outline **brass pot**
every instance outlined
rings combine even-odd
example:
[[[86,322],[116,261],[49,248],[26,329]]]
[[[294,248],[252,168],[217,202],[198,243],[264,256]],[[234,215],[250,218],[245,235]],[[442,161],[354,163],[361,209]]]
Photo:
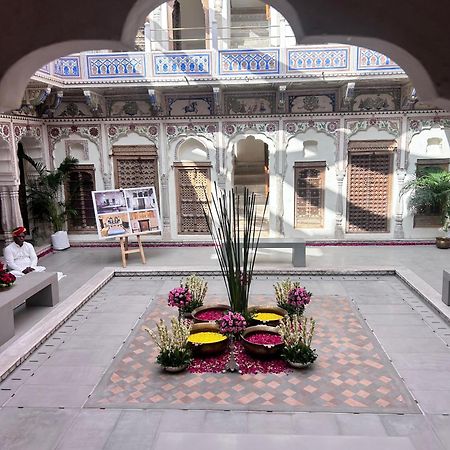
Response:
[[[193,319],[195,323],[215,323],[215,320],[211,321],[199,319],[200,318],[196,317],[198,313],[208,310],[219,310],[223,311],[224,314],[231,310],[230,306],[229,305],[221,304],[214,304],[210,305],[205,305],[197,308],[193,310],[191,314]]]
[[[228,336],[227,338],[219,342],[207,343],[189,343],[190,347],[195,355],[202,356],[209,356],[215,354],[221,353],[226,350],[229,342]],[[194,323],[191,328],[191,335],[202,332],[213,332],[220,333],[220,327],[216,323],[210,322],[204,322],[200,323]]]
[[[284,317],[289,314],[286,310],[280,307],[273,305],[258,305],[249,307],[247,311],[251,315],[258,313],[273,313],[278,314]],[[255,318],[250,319],[255,325],[260,324],[269,326],[274,327],[278,326],[281,320],[281,319],[269,321],[262,321]]]
[[[450,238],[448,237],[436,237],[436,247],[440,249],[449,249],[450,247]]]
[[[284,343],[276,344],[275,345],[261,344],[254,343],[247,340],[248,336],[256,332],[266,332],[275,334],[280,335],[278,328],[265,325],[255,325],[257,326],[252,326],[245,329],[241,336],[241,341],[246,351],[252,355],[257,357],[264,358],[272,357],[278,355],[281,351],[283,347]]]

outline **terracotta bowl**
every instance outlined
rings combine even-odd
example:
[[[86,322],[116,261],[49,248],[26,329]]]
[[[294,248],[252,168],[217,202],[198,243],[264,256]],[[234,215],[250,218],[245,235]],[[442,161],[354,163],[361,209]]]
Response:
[[[226,339],[219,342],[207,343],[198,343],[200,344],[189,343],[190,346],[194,354],[198,356],[207,356],[215,354],[221,353],[226,350],[229,342],[228,336]],[[218,325],[212,322],[205,322],[201,323],[193,323],[191,330],[191,335],[202,332],[216,332],[220,333],[220,329]]]
[[[246,351],[253,356],[261,358],[265,358],[272,357],[278,355],[281,351],[283,347],[283,343],[273,345],[263,344],[259,344],[248,341],[248,337],[252,334],[259,332],[265,332],[278,335],[279,337],[279,331],[276,327],[272,327],[264,325],[255,325],[257,326],[252,326],[245,329],[241,336],[242,338],[242,343]]]
[[[247,311],[251,315],[259,312],[264,313],[273,313],[278,314],[284,317],[289,313],[284,309],[274,305],[258,305],[249,307]],[[275,327],[279,325],[281,319],[269,321],[263,321],[253,318],[252,317],[252,322],[256,325],[265,325]]]
[[[192,317],[195,323],[215,323],[215,320],[206,320],[198,318],[197,315],[202,312],[209,310],[218,310],[222,312],[224,314],[229,311],[230,311],[230,307],[229,305],[221,304],[213,304],[211,305],[205,305],[195,309],[192,312]]]

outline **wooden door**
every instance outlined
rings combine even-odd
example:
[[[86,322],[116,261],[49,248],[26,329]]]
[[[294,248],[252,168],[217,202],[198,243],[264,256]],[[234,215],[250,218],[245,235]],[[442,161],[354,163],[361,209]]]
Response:
[[[381,233],[389,231],[389,219],[390,197],[392,154],[388,152],[351,152],[349,156],[349,167],[347,207],[347,232],[363,233],[367,232],[374,233]]]
[[[178,229],[178,234],[205,234],[209,233],[204,211],[210,192],[210,166],[194,165],[196,166],[176,165],[177,205]]]

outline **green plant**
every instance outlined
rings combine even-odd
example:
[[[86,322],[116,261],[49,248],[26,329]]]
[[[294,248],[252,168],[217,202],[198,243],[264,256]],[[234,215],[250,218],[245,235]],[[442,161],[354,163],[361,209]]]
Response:
[[[408,192],[412,192],[409,201],[409,208],[417,213],[431,211],[440,215],[440,221],[444,231],[448,231],[449,224],[450,202],[450,173],[437,169],[430,168],[424,171],[421,175],[405,184],[401,192],[402,195]]]
[[[35,161],[22,151],[18,156],[29,162],[35,169],[38,175],[29,177],[27,184],[27,194],[31,212],[35,220],[42,222],[51,222],[54,233],[63,229],[68,217],[76,215],[76,210],[71,207],[69,201],[61,201],[62,193],[62,188],[71,170],[79,161],[73,157],[66,157],[55,170],[49,170],[40,162]]]
[[[142,328],[148,333],[159,349],[159,353],[156,360],[158,364],[164,367],[178,367],[188,365],[192,359],[192,354],[188,345],[188,340],[191,329],[191,325],[189,321],[173,317],[171,320],[171,330],[162,319],[156,325],[156,333],[147,327]]]
[[[191,313],[195,309],[199,307],[203,306],[204,300],[207,292],[208,286],[207,282],[202,278],[194,274],[192,274],[184,279],[181,283],[181,285],[189,289],[190,293],[191,291],[192,298],[191,302],[183,309],[183,312]]]
[[[253,271],[261,232],[262,224],[266,210],[268,197],[266,196],[261,222],[257,225],[256,204],[256,195],[245,188],[243,194],[239,195],[235,189],[228,191],[219,190],[215,184],[215,194],[207,204],[207,210],[204,210],[209,230],[213,239],[221,270],[225,283],[231,309],[242,314],[246,314]],[[250,248],[254,248],[254,254],[250,255]]]
[[[315,331],[316,321],[312,318],[308,318],[295,314],[292,316],[287,316],[283,318],[280,324],[279,329],[284,342],[284,348],[281,356],[286,360],[295,363],[307,364],[312,363],[317,359],[317,355],[316,350],[311,348],[312,339]]]

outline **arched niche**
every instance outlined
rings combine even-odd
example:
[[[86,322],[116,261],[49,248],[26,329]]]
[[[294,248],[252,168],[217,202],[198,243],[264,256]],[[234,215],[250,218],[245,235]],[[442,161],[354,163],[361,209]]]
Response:
[[[208,151],[207,147],[201,142],[197,139],[191,137],[179,143],[177,147],[176,156],[176,160],[180,161],[191,162],[205,162],[209,160]]]

